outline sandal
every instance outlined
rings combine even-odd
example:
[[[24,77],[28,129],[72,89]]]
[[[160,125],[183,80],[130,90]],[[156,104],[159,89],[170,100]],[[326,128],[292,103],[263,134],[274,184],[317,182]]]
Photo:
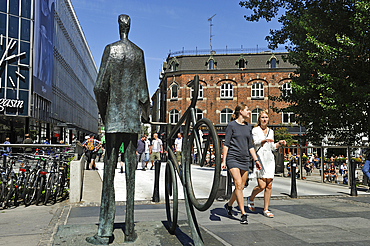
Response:
[[[268,210],[267,210],[263,212],[263,215],[269,218],[274,218],[274,215]]]
[[[247,206],[250,211],[254,212],[255,211],[254,202],[255,201],[250,201],[249,197],[250,198],[249,196],[247,199]]]

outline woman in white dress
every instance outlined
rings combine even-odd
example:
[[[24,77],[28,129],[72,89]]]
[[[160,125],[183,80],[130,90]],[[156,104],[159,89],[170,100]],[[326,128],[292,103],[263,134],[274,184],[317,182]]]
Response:
[[[286,145],[286,141],[281,139],[278,143],[274,143],[274,134],[273,130],[267,127],[268,122],[269,118],[267,111],[262,111],[259,115],[257,124],[252,131],[254,146],[256,150],[261,163],[262,169],[255,171],[256,176],[258,185],[254,188],[250,197],[248,197],[247,206],[250,211],[255,211],[254,204],[254,199],[256,195],[264,190],[264,210],[263,215],[272,219],[274,216],[268,209],[271,195],[272,183],[274,177],[275,169],[275,162],[273,152],[282,145]]]

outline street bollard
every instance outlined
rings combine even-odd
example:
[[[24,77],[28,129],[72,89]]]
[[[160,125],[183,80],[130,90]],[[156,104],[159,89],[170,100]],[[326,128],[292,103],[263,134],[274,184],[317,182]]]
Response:
[[[159,180],[160,174],[161,162],[158,160],[157,160],[154,162],[155,166],[155,173],[154,188],[152,200],[152,202],[158,202],[160,201],[159,196]]]
[[[351,177],[351,188],[350,195],[353,196],[357,196],[356,180],[355,175],[356,168],[356,164],[354,160],[351,160],[350,165],[351,163],[351,170],[350,168],[351,175],[350,173]]]
[[[293,158],[291,162],[291,192],[290,197],[293,198],[297,198],[297,194],[296,177],[296,169],[297,165],[296,160],[293,156]]]

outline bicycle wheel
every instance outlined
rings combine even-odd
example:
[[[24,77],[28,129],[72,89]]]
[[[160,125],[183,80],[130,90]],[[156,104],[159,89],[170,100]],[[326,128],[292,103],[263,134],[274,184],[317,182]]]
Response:
[[[24,186],[24,182],[23,177],[21,174],[18,177],[18,178],[16,182],[14,193],[14,206],[19,206],[19,199],[21,194],[22,194]]]
[[[166,212],[168,223],[168,229],[171,234],[174,234],[177,227],[178,213],[178,191],[176,174],[172,163],[169,159],[166,164],[165,177],[165,194],[166,208]],[[172,201],[172,217],[171,214],[171,199]]]
[[[14,196],[15,185],[16,181],[14,176],[11,176],[10,178],[9,176],[7,191],[8,189],[5,203],[5,207],[9,207],[10,205],[10,203]]]
[[[39,205],[39,202],[42,202],[43,203],[42,197],[42,193],[44,190],[45,177],[46,176],[42,175],[37,182],[36,188],[37,192],[36,193],[36,197],[35,204],[38,205]]]
[[[46,205],[50,197],[53,199],[51,200],[53,200],[56,189],[56,177],[55,173],[51,173],[49,176],[48,181],[46,185],[46,189],[45,196],[44,205]]]
[[[59,174],[56,181],[56,187],[53,199],[53,200],[55,204],[57,200],[59,195],[61,192],[63,186],[62,181],[63,183],[62,178],[62,174]]]
[[[35,197],[36,191],[36,173],[31,173],[28,179],[27,186],[26,184],[26,189],[24,198],[24,202],[25,206],[29,206],[32,202]]]
[[[211,121],[207,119],[201,119],[196,123],[191,132],[189,139],[189,143],[190,149],[184,151],[189,153],[188,156],[184,156],[186,165],[184,165],[185,169],[185,173],[186,187],[187,188],[189,197],[193,205],[200,211],[204,211],[208,209],[212,204],[216,197],[217,192],[219,185],[220,180],[221,164],[221,154],[219,140],[215,129]],[[209,192],[209,195],[205,203],[200,203],[197,199],[194,190],[193,183],[191,175],[191,163],[190,165],[191,152],[197,149],[198,159],[198,163],[201,167],[206,161],[208,151],[209,156],[214,155],[214,168],[213,181],[212,186]],[[203,187],[204,179],[199,180],[199,185]],[[183,146],[186,148],[189,146]]]
[[[6,198],[5,200],[6,194],[5,195],[6,191],[6,182],[3,182],[1,179],[0,183],[1,181],[1,186],[0,201],[0,206],[3,208],[5,208],[5,206]],[[1,176],[0,178],[2,178]]]

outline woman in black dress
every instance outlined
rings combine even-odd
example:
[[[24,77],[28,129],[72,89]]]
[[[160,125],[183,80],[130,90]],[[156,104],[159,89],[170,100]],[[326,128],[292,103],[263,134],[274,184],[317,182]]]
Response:
[[[255,162],[257,169],[261,169],[253,144],[252,135],[252,127],[247,121],[250,117],[251,113],[248,108],[244,103],[240,103],[236,108],[226,129],[224,146],[223,149],[223,159],[221,165],[222,170],[227,166],[229,171],[233,177],[235,188],[228,203],[224,206],[227,211],[229,216],[233,216],[232,209],[232,205],[236,199],[241,212],[241,224],[248,224],[247,218],[247,214],[245,213],[244,204],[243,190],[248,176],[248,172],[252,165],[252,157]]]

